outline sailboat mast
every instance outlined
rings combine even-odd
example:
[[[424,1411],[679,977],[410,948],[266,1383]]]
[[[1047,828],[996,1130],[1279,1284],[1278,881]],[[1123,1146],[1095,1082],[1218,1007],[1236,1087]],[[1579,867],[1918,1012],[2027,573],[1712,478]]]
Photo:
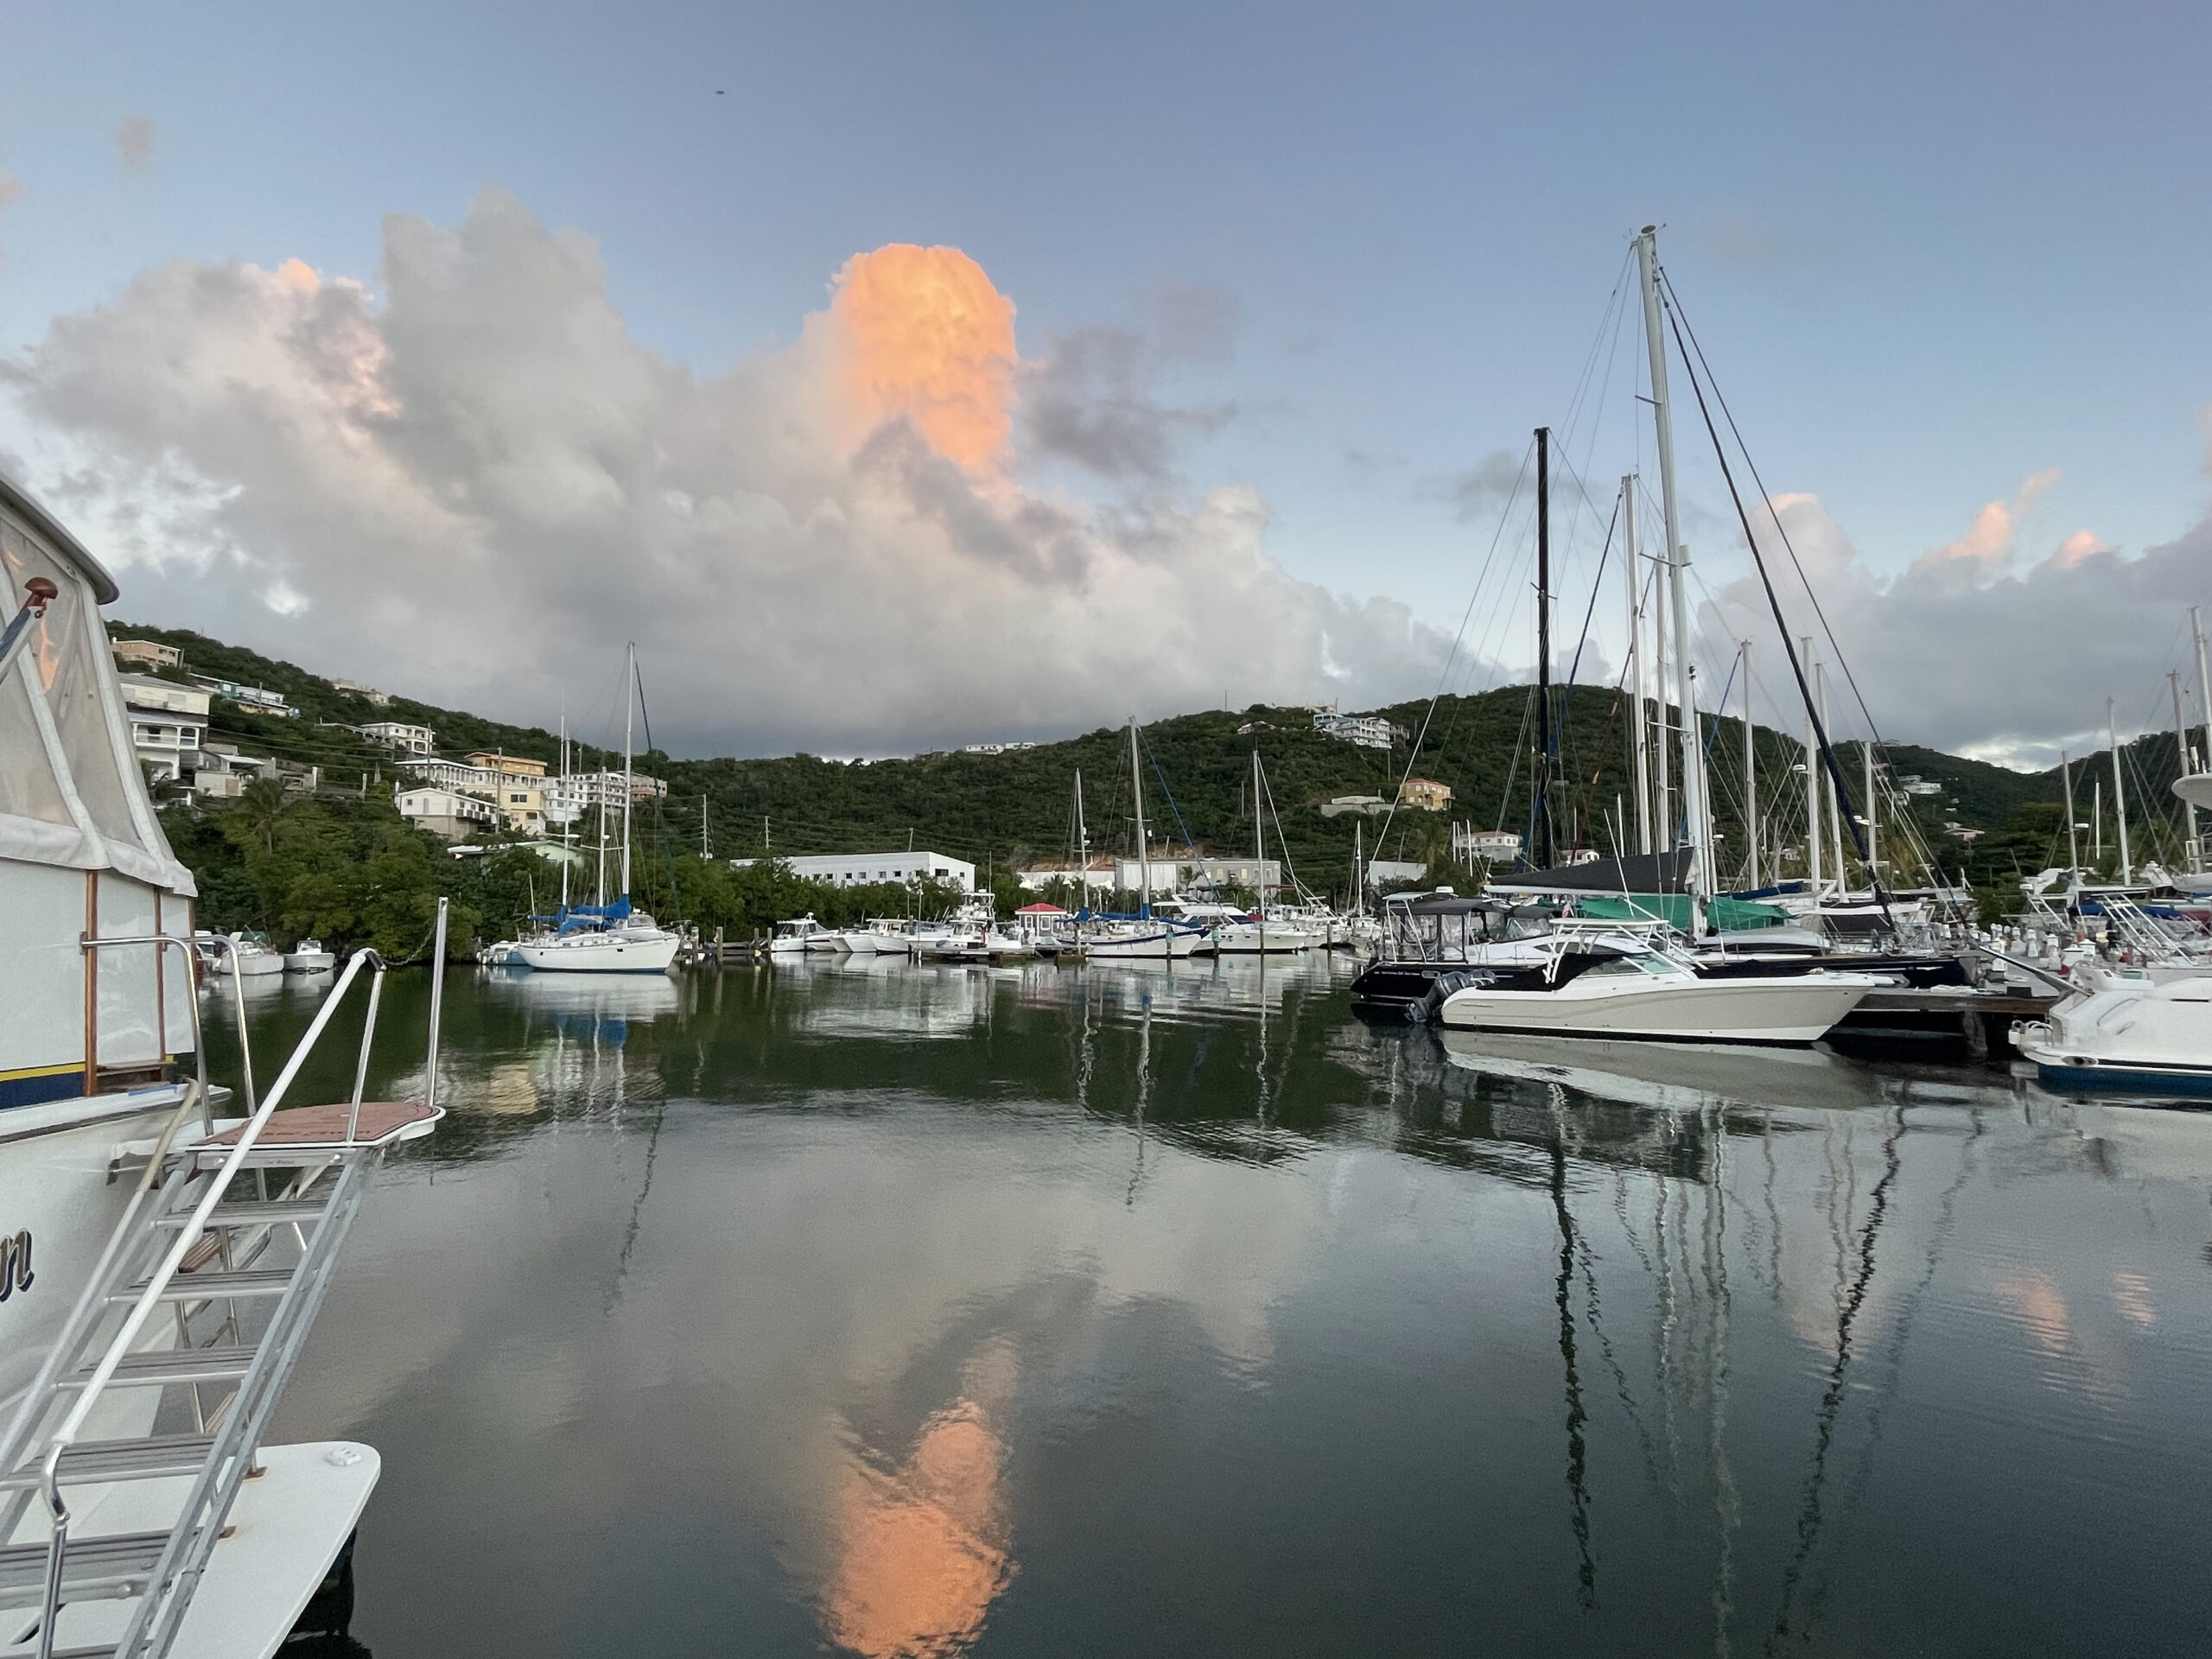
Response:
[[[1536,605],[1539,694],[1537,713],[1537,766],[1534,769],[1536,837],[1543,868],[1550,868],[1556,861],[1548,790],[1552,774],[1550,607],[1548,520],[1548,427],[1538,427],[1535,432],[1537,461],[1537,557]]]
[[[1698,900],[1713,892],[1709,861],[1710,829],[1701,753],[1696,734],[1686,582],[1687,550],[1681,543],[1664,339],[1662,330],[1656,249],[1656,226],[1645,226],[1637,242],[1643,295],[1650,383],[1654,409],[1676,658],[1676,692],[1683,723],[1681,790],[1692,855],[1692,931],[1700,931]]]
[[[1740,659],[1739,673],[1743,687],[1741,709],[1744,743],[1744,776],[1745,795],[1744,823],[1747,857],[1746,875],[1748,889],[1756,890],[1759,887],[1758,820],[1756,791],[1755,747],[1751,688],[1751,642],[1746,639],[1739,643]]]
[[[2112,748],[2112,766],[2115,791],[2115,809],[2117,818],[2120,860],[2120,880],[2122,885],[2131,884],[2133,879],[2120,748],[2117,734],[2113,698],[2107,697],[2107,723]]]
[[[2071,779],[2070,756],[2062,749],[2062,778],[2066,812],[2069,862],[2069,892],[2080,886],[2081,864],[2078,841],[2077,815]]]
[[[2179,776],[2188,776],[2191,770],[2189,732],[2184,721],[2180,671],[2171,671],[2169,677],[2173,702]],[[2200,847],[2195,804],[2184,800],[2184,855],[2192,872],[2197,868]]]
[[[1255,879],[1258,894],[1258,906],[1261,923],[1263,930],[1267,912],[1267,893],[1263,866],[1264,859],[1264,822],[1260,807],[1262,795],[1260,753],[1256,743],[1253,752],[1253,778],[1252,784],[1255,827]]]
[[[1147,831],[1145,819],[1139,753],[1138,726],[1133,715],[1129,723],[1129,735],[1133,788],[1142,915],[1149,917],[1151,893],[1151,879]]]
[[[1878,810],[1875,790],[1875,764],[1872,753],[1872,737],[1862,741],[1865,811],[1866,819],[1866,855],[1870,890],[1879,891],[1878,864]]]
[[[632,873],[632,751],[636,683],[634,642],[627,646],[626,658],[627,698],[626,707],[625,747],[623,779],[621,873],[621,892],[626,898],[631,891]]]
[[[2200,621],[2199,607],[2190,607],[2189,612],[2199,679],[2200,713],[2202,716],[2205,741],[2199,751],[2196,766],[2212,771],[2212,667],[2209,667],[2206,637]],[[2204,864],[2201,841],[2191,847],[2192,870],[2202,871]]]
[[[1807,707],[1804,766],[1806,790],[1808,885],[1815,902],[1816,912],[1822,878],[1822,837],[1821,803],[1823,789],[1817,727],[1811,704]],[[1811,638],[1802,639],[1802,660],[1810,661]]]
[[[1646,724],[1640,584],[1641,573],[1636,543],[1636,479],[1631,474],[1622,478],[1623,522],[1624,526],[1624,567],[1627,603],[1627,685],[1630,700],[1630,758],[1637,814],[1637,852],[1645,855],[1654,852],[1651,816],[1649,743]]]
[[[1821,776],[1821,785],[1826,795],[1827,827],[1830,835],[1840,899],[1848,895],[1849,880],[1844,850],[1844,836],[1835,771],[1823,766]],[[1819,727],[1823,734],[1830,730],[1827,684],[1824,663],[1814,664]]]
[[[1352,874],[1355,906],[1354,915],[1363,917],[1363,823],[1355,822],[1355,844]]]

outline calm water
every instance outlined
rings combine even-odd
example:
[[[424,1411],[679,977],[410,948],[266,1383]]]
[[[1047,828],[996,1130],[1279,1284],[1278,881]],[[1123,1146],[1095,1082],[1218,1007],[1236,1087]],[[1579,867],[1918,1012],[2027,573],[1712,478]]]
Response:
[[[1825,1057],[1468,1043],[1351,1020],[1338,965],[1281,969],[798,968],[622,983],[461,976],[448,988],[448,1122],[382,1179],[281,1414],[276,1437],[358,1436],[382,1449],[385,1473],[360,1535],[355,1637],[380,1659],[435,1656],[1465,1653],[2154,1654],[2205,1650],[2212,1455],[2212,1118],[2061,1101],[2000,1071],[1866,1065]],[[419,1087],[423,977],[391,981],[382,1090]],[[272,992],[249,1015],[264,1077],[310,1009],[303,995]]]

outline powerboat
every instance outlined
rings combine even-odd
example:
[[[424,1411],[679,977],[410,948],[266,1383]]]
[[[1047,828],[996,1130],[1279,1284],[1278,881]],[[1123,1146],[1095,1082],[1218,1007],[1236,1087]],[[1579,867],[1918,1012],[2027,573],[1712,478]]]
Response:
[[[1403,1018],[1418,1023],[1433,1018],[1444,998],[1470,982],[1463,976],[1471,969],[1519,969],[1541,965],[1549,959],[1550,912],[1500,899],[1459,895],[1447,887],[1428,893],[1388,896],[1377,957],[1353,980],[1350,993],[1354,1011],[1368,1017]]]
[[[2018,1022],[2011,1031],[2015,1049],[2037,1066],[2039,1077],[2048,1087],[2212,1096],[2212,976],[2158,979],[2142,969],[2084,969],[2087,983],[2056,1005],[2042,1020]]]
[[[1802,1046],[1817,1041],[1881,982],[1872,976],[1820,970],[1785,975],[1743,974],[1715,980],[1634,933],[1562,925],[1548,937],[1541,963],[1522,967],[1475,967],[1462,970],[1465,982],[1443,999],[1437,1017],[1446,1027],[1609,1039]]]
[[[304,974],[332,971],[335,965],[335,954],[323,947],[320,939],[309,938],[300,940],[292,950],[284,953],[283,962],[284,971]]]
[[[791,957],[810,952],[825,953],[835,950],[836,946],[816,941],[836,937],[810,913],[804,916],[775,923],[768,947],[771,957]]]
[[[257,978],[283,974],[287,966],[285,954],[273,950],[264,944],[241,932],[226,936],[231,948],[213,953],[212,967],[213,973],[243,978]]]
[[[0,1651],[148,1659],[273,1656],[326,1581],[351,1594],[348,1544],[378,1478],[376,1450],[354,1441],[272,1445],[264,1436],[328,1286],[346,1236],[390,1146],[431,1132],[435,1103],[348,1100],[292,1109],[285,1098],[353,981],[385,969],[372,950],[355,954],[265,1096],[242,1063],[240,1101],[209,1081],[194,957],[227,965],[216,993],[234,1000],[243,1059],[252,1034],[242,1014],[247,981],[281,984],[283,958],[251,942],[194,932],[195,881],[166,842],[143,781],[99,608],[118,596],[112,579],[46,510],[0,476],[0,565],[9,590],[0,636],[0,715],[9,787],[0,817],[0,970],[10,1012],[0,1033]]]

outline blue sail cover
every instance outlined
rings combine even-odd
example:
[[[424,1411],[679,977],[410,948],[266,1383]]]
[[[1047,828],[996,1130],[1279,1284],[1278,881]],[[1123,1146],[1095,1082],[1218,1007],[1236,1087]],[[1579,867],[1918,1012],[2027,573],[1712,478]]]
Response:
[[[566,906],[554,914],[531,917],[532,921],[551,925],[557,936],[564,937],[573,932],[586,931],[604,931],[607,926],[627,919],[633,912],[629,897],[626,893],[608,905]]]

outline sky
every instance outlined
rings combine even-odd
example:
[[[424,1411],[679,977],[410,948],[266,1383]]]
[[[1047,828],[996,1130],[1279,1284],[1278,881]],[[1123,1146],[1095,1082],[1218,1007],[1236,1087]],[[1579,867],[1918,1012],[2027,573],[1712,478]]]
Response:
[[[2029,765],[2097,734],[2170,724],[2169,669],[2192,669],[2184,609],[2212,603],[2212,334],[2205,326],[2212,134],[2198,111],[2212,17],[2202,7],[1986,4],[1833,7],[1015,6],[54,8],[16,15],[0,75],[0,459],[118,569],[125,618],[195,626],[327,671],[532,723],[611,711],[625,639],[637,639],[665,746],[691,752],[874,753],[1065,732],[1228,701],[1375,702],[1524,678],[1534,663],[1529,434],[1554,428],[1554,629],[1582,679],[1610,683],[1626,653],[1611,498],[1623,472],[1657,490],[1627,254],[1645,223],[1773,505],[1737,469],[1771,561],[1804,566],[1859,696],[1837,723]],[[1703,702],[1749,637],[1758,713],[1792,728],[1780,641],[1680,368],[1675,429]],[[1792,634],[1820,626],[1784,581]]]

